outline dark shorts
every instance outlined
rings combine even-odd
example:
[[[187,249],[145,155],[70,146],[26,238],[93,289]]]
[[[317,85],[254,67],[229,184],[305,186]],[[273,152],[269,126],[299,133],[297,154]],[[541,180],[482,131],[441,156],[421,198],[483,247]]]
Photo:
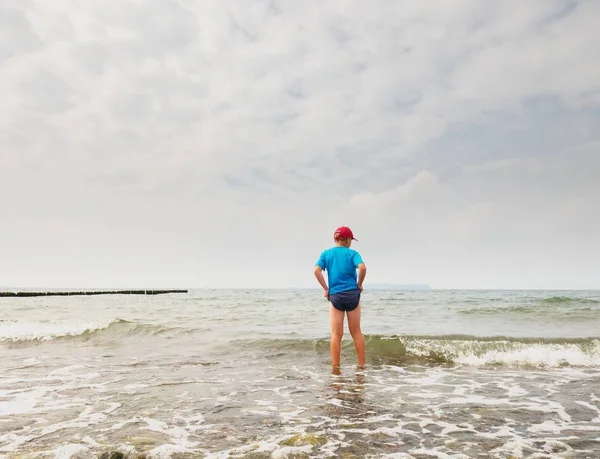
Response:
[[[360,289],[356,289],[347,291],[335,293],[328,296],[329,301],[330,301],[335,309],[342,311],[351,311],[357,308],[360,302],[361,293]]]

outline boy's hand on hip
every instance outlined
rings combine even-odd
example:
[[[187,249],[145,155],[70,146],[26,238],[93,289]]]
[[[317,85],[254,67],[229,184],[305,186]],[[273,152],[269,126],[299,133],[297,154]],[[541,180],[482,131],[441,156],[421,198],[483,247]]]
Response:
[[[363,292],[363,286],[362,285],[358,285],[358,289],[362,292]]]
[[[324,297],[327,298],[328,298],[329,294],[329,290],[328,289],[324,289]]]

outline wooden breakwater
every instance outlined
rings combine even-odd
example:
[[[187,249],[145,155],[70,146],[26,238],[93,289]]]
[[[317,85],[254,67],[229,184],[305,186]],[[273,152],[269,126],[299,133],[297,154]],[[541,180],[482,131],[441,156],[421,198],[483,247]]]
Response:
[[[89,295],[113,295],[117,294],[124,295],[153,295],[177,293],[188,293],[188,290],[99,290],[95,291],[49,291],[39,292],[29,291],[7,292],[0,292],[0,297],[27,297],[50,296],[66,296]]]

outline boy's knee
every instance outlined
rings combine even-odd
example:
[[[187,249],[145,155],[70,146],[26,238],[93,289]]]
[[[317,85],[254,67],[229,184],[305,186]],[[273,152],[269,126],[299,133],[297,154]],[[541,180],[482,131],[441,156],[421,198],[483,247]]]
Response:
[[[358,336],[362,334],[361,327],[359,326],[353,326],[355,327],[350,327],[350,330],[349,330],[352,337]]]
[[[341,340],[343,336],[343,331],[341,330],[336,330],[332,331],[332,337],[335,339]]]

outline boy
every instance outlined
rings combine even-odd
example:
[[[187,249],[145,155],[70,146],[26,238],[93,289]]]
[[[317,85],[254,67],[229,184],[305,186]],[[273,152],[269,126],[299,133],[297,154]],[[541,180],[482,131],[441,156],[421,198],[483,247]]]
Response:
[[[324,296],[331,302],[329,307],[331,330],[330,348],[332,363],[335,368],[340,366],[341,341],[343,333],[344,315],[348,316],[348,327],[354,343],[359,366],[364,366],[365,360],[364,340],[362,334],[360,324],[360,297],[363,290],[363,282],[366,275],[366,267],[359,253],[350,248],[352,241],[356,240],[350,228],[343,226],[336,229],[334,233],[335,246],[322,252],[314,269],[315,277],[324,290]],[[327,270],[329,287],[323,276],[322,270]]]

